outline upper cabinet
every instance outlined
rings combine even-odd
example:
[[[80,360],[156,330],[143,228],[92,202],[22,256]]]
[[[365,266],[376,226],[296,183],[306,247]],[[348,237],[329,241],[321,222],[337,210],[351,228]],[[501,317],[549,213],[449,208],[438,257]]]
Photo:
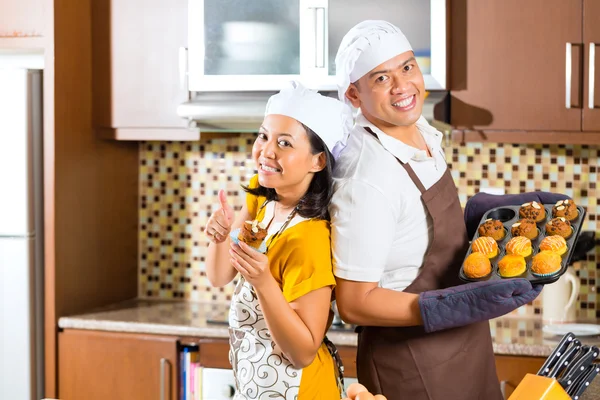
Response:
[[[456,0],[451,2],[451,68],[450,87],[452,95],[451,106],[451,124],[458,128],[485,130],[563,131],[600,131],[600,101],[597,96],[599,84],[596,75],[598,62],[594,57],[595,43],[600,43],[600,3],[596,0],[530,0],[525,2],[518,0]]]
[[[4,0],[0,2],[0,38],[9,37],[35,37],[44,36],[45,23],[44,18],[44,8],[48,2],[41,0]]]
[[[156,138],[185,139],[173,132],[186,132],[183,128],[187,123],[176,114],[177,105],[187,100],[188,92],[185,83],[185,58],[181,57],[187,42],[187,0],[93,0],[92,7],[93,82],[94,121],[96,128],[113,133],[116,138],[123,132],[136,139],[136,131],[140,138],[149,139]]]
[[[238,0],[189,0],[188,22],[189,68],[189,90],[195,92],[226,91],[272,91],[280,89],[288,80],[297,79],[312,88],[320,90],[335,90],[335,56],[343,36],[356,24],[367,19],[382,19],[396,24],[405,32],[414,49],[418,63],[423,71],[427,88],[433,90],[446,88],[446,0],[380,0],[368,2],[361,0],[258,0],[254,1]]]
[[[583,22],[583,39],[584,61],[585,59],[583,80],[584,82],[584,96],[582,125],[584,131],[600,131],[600,55],[598,50],[600,50],[600,1],[596,0],[585,0],[583,13],[584,17]]]

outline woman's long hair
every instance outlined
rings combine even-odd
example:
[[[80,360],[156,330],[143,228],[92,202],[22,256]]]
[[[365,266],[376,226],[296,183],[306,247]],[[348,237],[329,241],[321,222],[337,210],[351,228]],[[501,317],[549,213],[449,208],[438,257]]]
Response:
[[[326,161],[325,167],[322,170],[315,173],[307,191],[300,200],[297,206],[297,213],[301,216],[308,219],[314,218],[319,219],[329,220],[329,215],[328,208],[333,192],[333,170],[335,161],[331,153],[323,141],[313,130],[302,124],[308,136],[311,148],[311,154],[315,155],[321,152],[325,153]],[[250,188],[246,186],[241,186],[245,191],[256,196],[262,196],[271,201],[278,201],[277,192],[271,188],[266,188],[259,185],[257,188]]]

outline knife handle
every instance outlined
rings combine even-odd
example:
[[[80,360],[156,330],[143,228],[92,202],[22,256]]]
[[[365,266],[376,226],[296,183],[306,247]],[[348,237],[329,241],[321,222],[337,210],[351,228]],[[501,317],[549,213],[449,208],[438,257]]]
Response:
[[[564,352],[570,343],[575,339],[575,335],[571,332],[566,333],[546,360],[536,375],[546,376],[549,371]]]
[[[583,384],[585,379],[592,369],[596,368],[597,366],[593,364],[590,364],[580,375],[576,376],[571,385],[565,388],[564,388],[568,395],[572,397],[578,390],[581,384]]]
[[[579,353],[579,351],[581,348],[581,343],[578,339],[574,339],[571,346],[569,346],[551,369],[547,374],[547,377],[552,378],[556,378],[569,366]]]
[[[588,350],[578,357],[577,361],[571,366],[565,375],[561,380],[565,382],[569,385],[569,381],[573,382],[574,378],[584,370],[591,364],[598,354],[597,350],[588,346],[583,346],[582,350],[583,348]]]
[[[600,371],[600,367],[597,366],[599,365],[593,364],[594,368],[591,369],[579,386],[573,396],[572,396],[574,400],[578,400],[583,393],[591,383],[596,376]]]

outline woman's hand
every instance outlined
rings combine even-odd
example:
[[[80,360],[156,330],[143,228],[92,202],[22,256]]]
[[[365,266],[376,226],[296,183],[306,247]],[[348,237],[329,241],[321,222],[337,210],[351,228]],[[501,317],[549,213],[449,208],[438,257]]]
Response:
[[[213,213],[209,219],[205,228],[205,232],[209,238],[210,241],[217,244],[223,242],[227,239],[231,229],[231,227],[235,219],[235,214],[233,208],[228,204],[224,190],[221,189],[218,194],[219,201],[221,206],[218,210]]]
[[[231,244],[230,254],[233,267],[251,284],[258,290],[267,282],[274,280],[270,270],[269,261],[267,256],[259,252],[240,240],[237,244]]]

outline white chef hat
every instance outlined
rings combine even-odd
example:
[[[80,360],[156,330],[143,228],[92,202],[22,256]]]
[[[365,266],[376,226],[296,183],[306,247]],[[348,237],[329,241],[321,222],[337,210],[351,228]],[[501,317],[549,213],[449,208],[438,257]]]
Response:
[[[366,20],[351,28],[342,40],[335,59],[336,69],[336,80],[339,99],[349,105],[345,95],[350,84],[355,82],[375,67],[398,55],[407,51],[412,51],[412,47],[400,29],[388,22],[380,20]]]
[[[353,123],[351,108],[334,98],[324,96],[303,86],[299,82],[293,81],[277,94],[270,97],[266,107],[265,116],[274,114],[283,115],[293,118],[310,128],[322,139],[330,151],[335,155],[334,146],[348,135]]]

